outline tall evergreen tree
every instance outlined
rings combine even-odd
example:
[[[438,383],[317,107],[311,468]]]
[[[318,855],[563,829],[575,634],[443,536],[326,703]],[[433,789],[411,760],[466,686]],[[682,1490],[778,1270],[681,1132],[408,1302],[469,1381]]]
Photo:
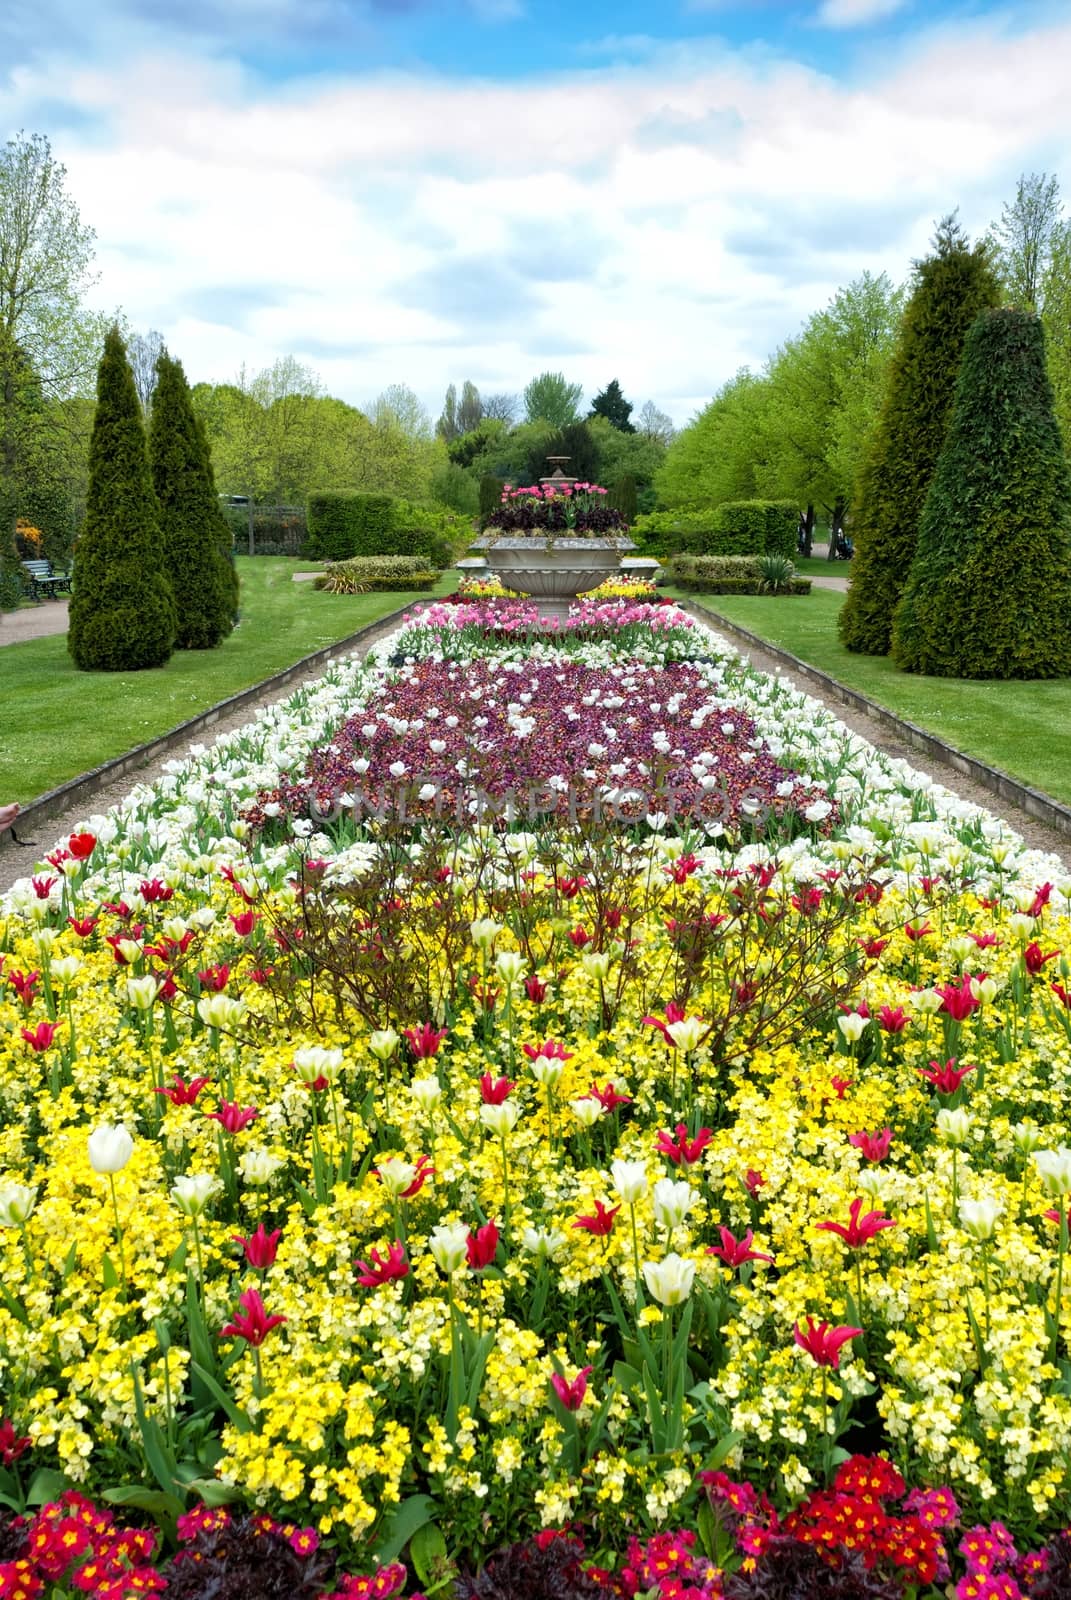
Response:
[[[948,426],[963,345],[968,329],[981,311],[998,303],[999,291],[985,245],[970,246],[954,217],[946,217],[938,226],[932,255],[916,265],[916,282],[908,304],[877,423],[866,450],[853,499],[855,508],[852,529],[855,548],[849,591],[838,622],[841,639],[850,651],[883,656],[889,649],[893,613],[911,569],[922,510]]]
[[[941,676],[971,678],[1042,678],[1071,674],[1071,479],[1045,365],[1044,336],[1038,317],[1019,310],[990,310],[979,316],[968,334],[957,388],[953,416],[923,513],[914,565],[894,619],[893,654],[905,669]]]
[[[630,419],[633,405],[625,399],[616,377],[593,400],[589,417],[602,416],[620,431],[631,433],[636,431]]]
[[[177,608],[177,647],[187,649],[211,648],[219,644],[232,627],[235,599],[231,567],[221,548],[220,525],[223,521],[214,487],[205,435],[193,412],[189,387],[181,364],[164,351],[158,356],[149,437],[150,463],[159,512],[165,562]]]
[[[128,671],[164,665],[171,654],[177,626],[174,598],[164,564],[162,540],[139,399],[118,327],[108,332],[98,372],[97,404],[90,446],[90,477],[85,520],[76,551],[77,578],[69,610],[68,651],[82,670]]]

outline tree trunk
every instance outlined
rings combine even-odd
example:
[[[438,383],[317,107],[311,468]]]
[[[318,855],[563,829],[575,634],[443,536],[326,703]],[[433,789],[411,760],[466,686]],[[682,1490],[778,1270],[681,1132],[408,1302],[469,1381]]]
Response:
[[[831,516],[828,559],[833,560],[838,558],[838,546],[843,533],[843,524],[847,506],[846,500],[838,499],[834,505]]]
[[[805,511],[800,514],[799,521],[798,540],[800,547],[800,554],[807,559],[812,556],[815,518],[815,508],[813,503],[808,503]]]

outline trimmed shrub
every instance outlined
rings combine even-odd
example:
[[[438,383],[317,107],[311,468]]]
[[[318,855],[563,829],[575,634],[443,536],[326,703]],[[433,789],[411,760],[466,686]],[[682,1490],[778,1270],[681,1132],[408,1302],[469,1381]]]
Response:
[[[670,562],[670,581],[678,587],[689,591],[710,594],[757,594],[775,592],[784,595],[803,595],[811,592],[811,579],[783,574],[777,590],[771,592],[763,564],[772,560],[783,562],[785,558],[762,556],[703,556],[679,555]]]
[[[315,587],[335,593],[357,594],[376,591],[407,590],[424,590],[434,587],[441,575],[439,571],[430,570],[422,557],[400,556],[356,557],[343,562],[330,565],[325,573],[315,580]]]
[[[304,554],[317,558],[342,561],[355,556],[421,555],[427,567],[445,567],[452,558],[452,542],[446,531],[459,521],[449,513],[437,513],[389,495],[340,492],[311,495],[307,509],[308,538]]]
[[[1071,479],[1046,368],[1043,327],[1035,315],[1013,309],[983,312],[967,334],[953,417],[923,513],[914,563],[893,623],[893,655],[906,670],[947,677],[994,679],[1057,677],[1071,672]]]
[[[626,525],[630,526],[635,522],[638,513],[637,500],[637,486],[635,477],[630,473],[623,473],[612,485],[610,491],[610,504],[619,511]]]
[[[98,373],[97,404],[90,444],[88,497],[85,520],[76,551],[77,581],[69,609],[68,650],[82,670],[130,671],[164,665],[171,654],[177,626],[174,598],[166,571],[140,403],[120,333],[115,326],[108,332]]]
[[[16,501],[19,518],[40,530],[42,538],[38,555],[61,567],[66,566],[69,562],[74,541],[74,514],[70,496],[62,486],[57,484],[36,484],[17,492]]]
[[[766,501],[766,520],[764,554],[782,556],[793,562],[796,556],[800,513],[796,503],[790,500]]]
[[[495,512],[500,504],[504,480],[486,473],[479,479],[479,517],[481,529],[493,520]]]
[[[724,503],[716,507],[658,512],[638,517],[630,532],[645,553],[668,557],[682,553],[701,555],[735,555],[782,554],[792,558],[796,552],[797,509],[791,501],[750,500]]]
[[[854,546],[849,590],[839,616],[838,630],[847,649],[882,656],[889,651],[893,615],[911,570],[924,505],[951,417],[959,367],[968,330],[980,312],[999,303],[999,290],[983,244],[971,249],[955,223],[949,218],[938,229],[933,254],[916,266],[916,285],[906,309],[879,417],[865,452],[853,498],[852,531]]]
[[[220,514],[205,443],[197,427],[183,366],[163,351],[158,360],[149,435],[150,464],[157,501],[165,562],[177,609],[176,647],[186,649],[215,648],[231,630],[237,606],[231,565],[220,547],[224,538],[229,545],[229,532]]]

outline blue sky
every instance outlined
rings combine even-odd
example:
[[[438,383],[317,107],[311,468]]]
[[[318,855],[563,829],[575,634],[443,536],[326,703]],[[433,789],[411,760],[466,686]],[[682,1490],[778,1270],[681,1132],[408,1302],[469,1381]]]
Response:
[[[4,0],[0,7],[0,131],[44,131],[68,169],[70,192],[98,236],[98,303],[122,308],[135,328],[158,327],[193,378],[224,379],[291,353],[317,370],[328,390],[363,405],[390,382],[408,382],[435,414],[448,381],[517,392],[536,371],[559,367],[593,393],[615,375],[637,405],[651,398],[681,423],[741,364],[759,365],[808,315],[864,269],[903,279],[942,214],[957,207],[969,231],[991,223],[1022,171],[1054,171],[1071,194],[1071,118],[1063,80],[1071,49],[1069,5],[975,0],[618,0],[72,0]]]

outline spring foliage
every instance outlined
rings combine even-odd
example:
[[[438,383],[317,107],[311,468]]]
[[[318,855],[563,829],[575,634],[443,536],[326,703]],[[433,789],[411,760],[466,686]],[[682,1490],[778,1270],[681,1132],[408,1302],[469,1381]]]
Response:
[[[951,415],[956,379],[967,331],[981,310],[998,303],[998,287],[984,246],[971,247],[951,217],[939,225],[933,253],[918,265],[916,286],[907,307],[879,419],[863,461],[854,498],[853,536],[855,545],[850,588],[838,622],[841,638],[850,651],[884,656],[889,650],[892,617],[911,568],[922,511]]]
[[[69,610],[68,650],[82,670],[126,671],[161,666],[170,658],[177,629],[175,602],[165,567],[161,534],[140,405],[120,332],[115,326],[108,332],[98,373],[97,406],[90,447],[90,477],[85,522],[76,552],[77,579]]]
[[[1036,315],[1013,310],[985,312],[970,330],[963,358],[952,421],[923,514],[914,564],[894,621],[893,652],[899,664],[909,670],[952,678],[1050,678],[1071,672],[1071,641],[1066,624],[1071,611],[1071,481],[1045,366],[1043,331]]]

